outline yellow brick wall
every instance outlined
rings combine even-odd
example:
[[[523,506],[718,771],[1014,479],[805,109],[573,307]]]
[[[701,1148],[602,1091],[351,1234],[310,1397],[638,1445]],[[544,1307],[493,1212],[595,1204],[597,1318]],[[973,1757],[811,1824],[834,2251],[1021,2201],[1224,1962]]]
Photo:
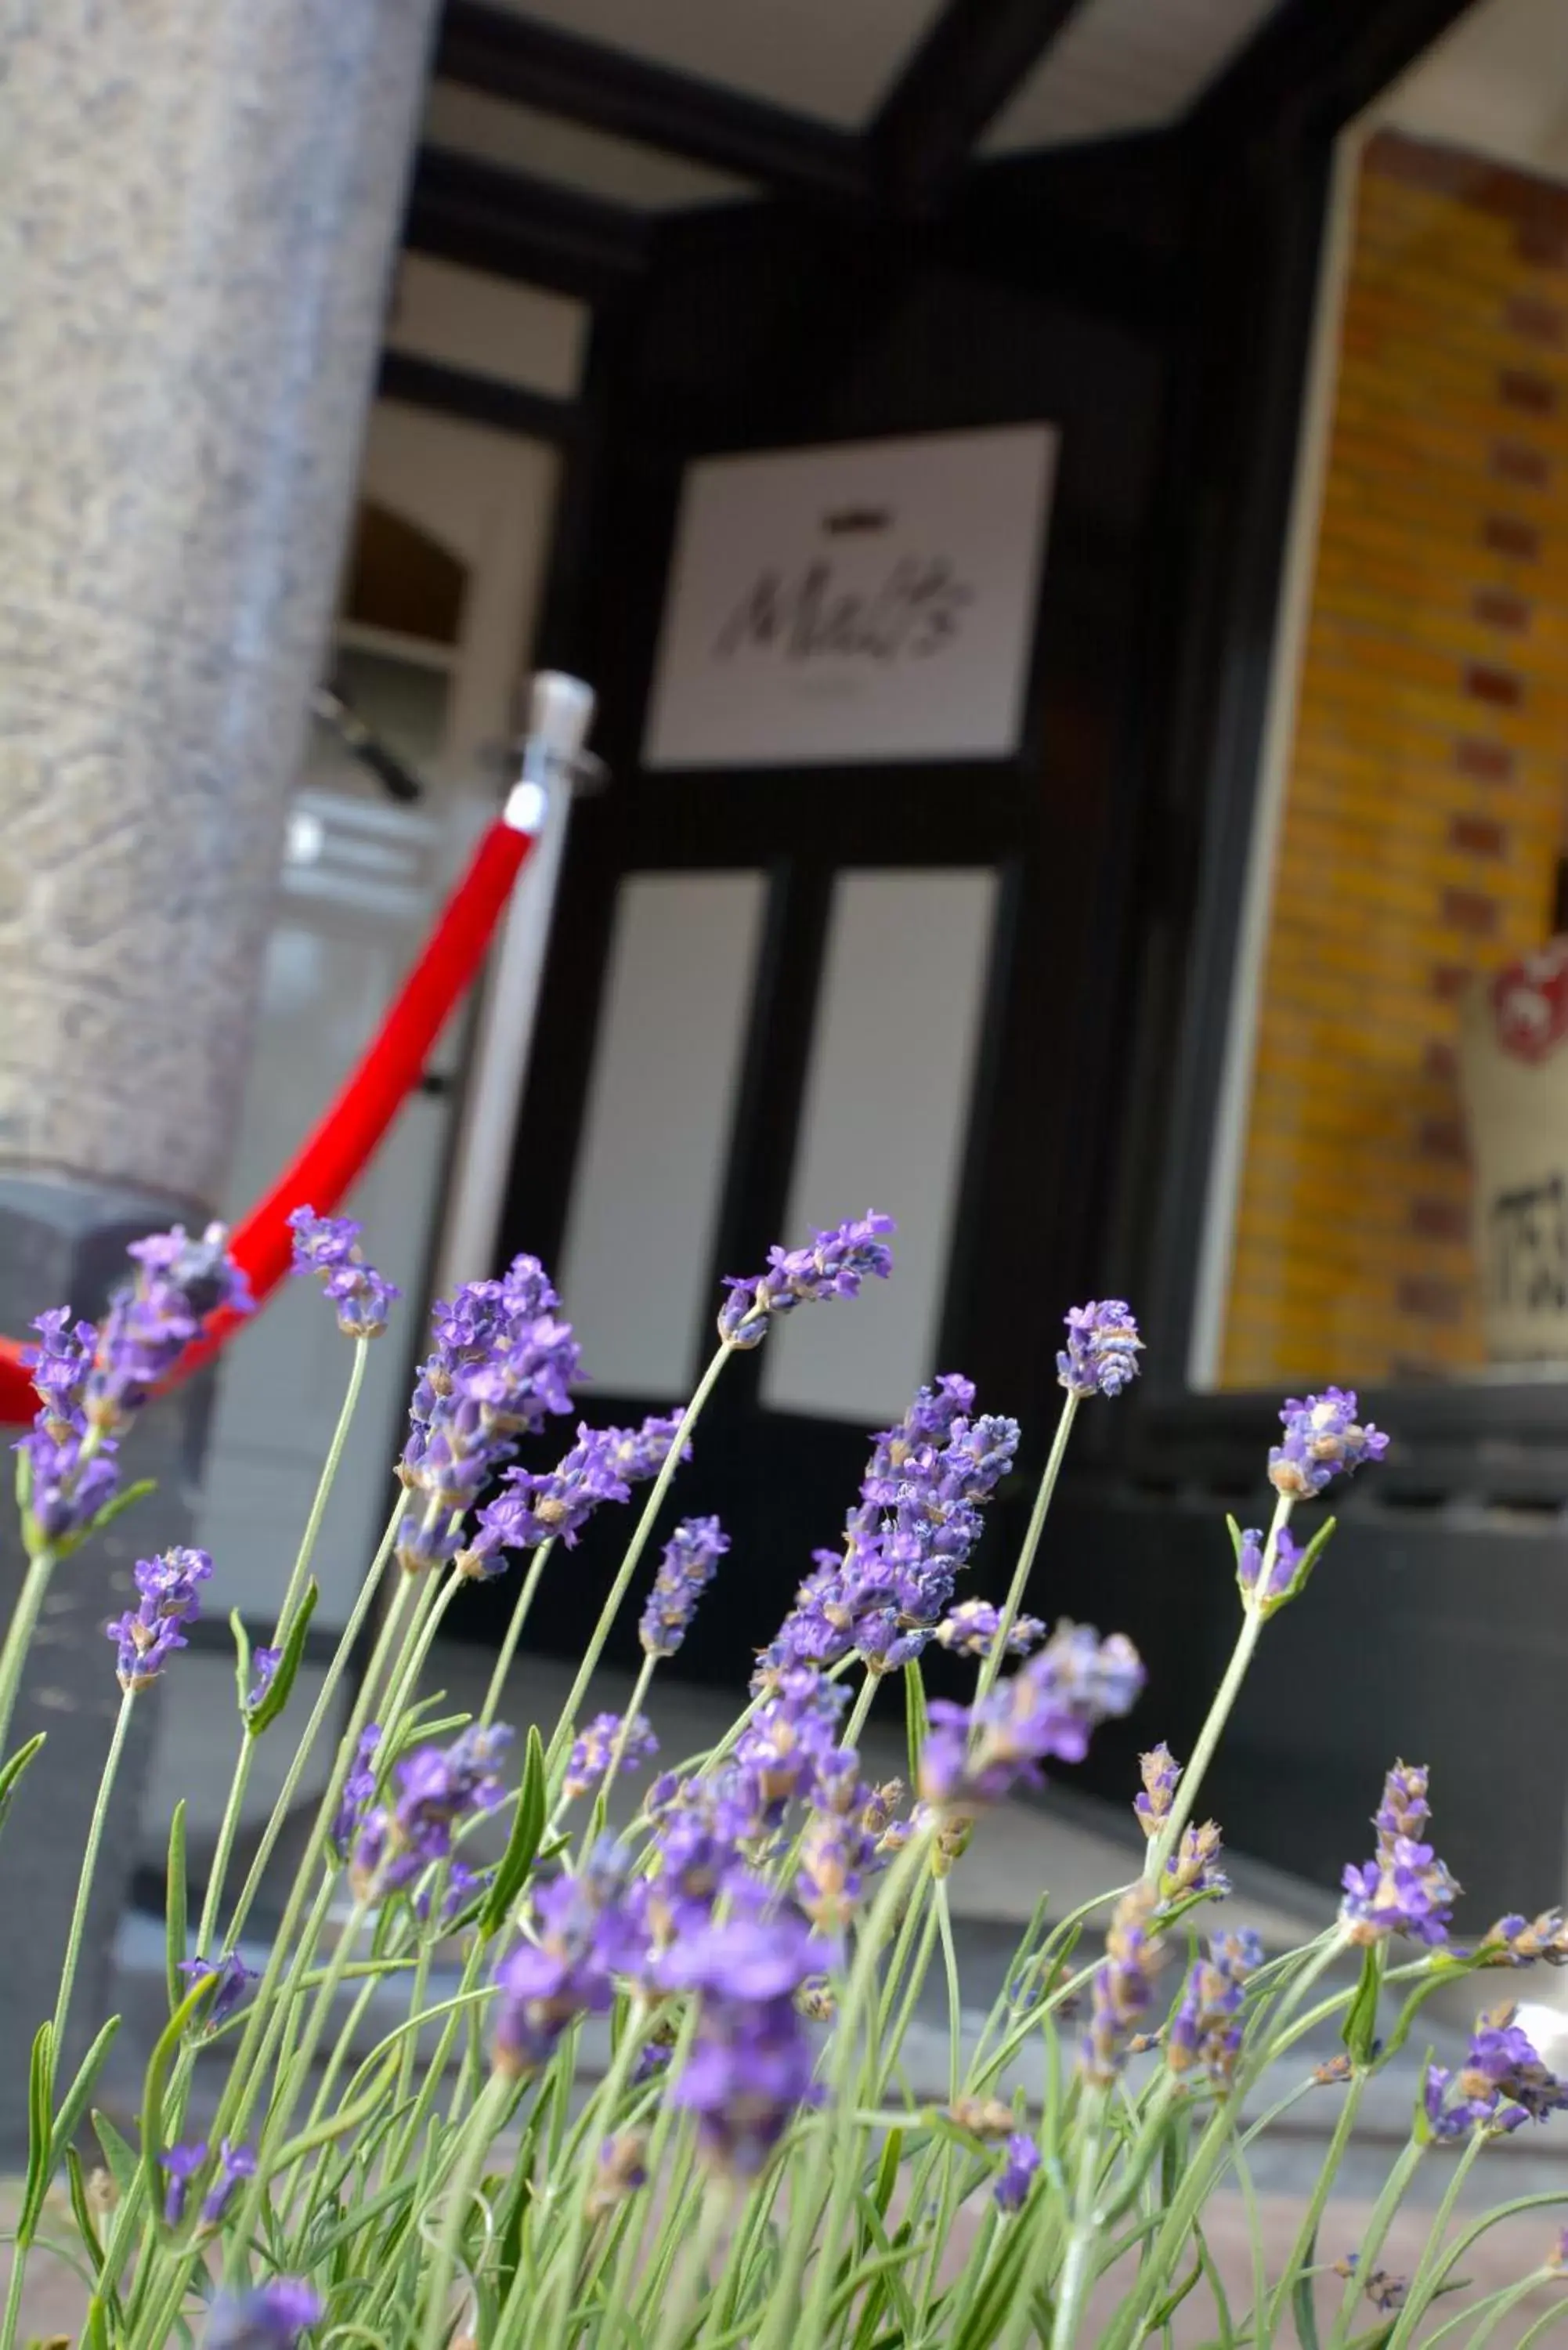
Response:
[[[1547,935],[1563,839],[1568,726],[1568,191],[1385,133],[1368,148],[1360,179],[1315,569],[1265,962],[1220,1372],[1227,1388],[1374,1379],[1460,1370],[1481,1360],[1462,1118],[1454,1071],[1459,996],[1472,972],[1494,970]]]

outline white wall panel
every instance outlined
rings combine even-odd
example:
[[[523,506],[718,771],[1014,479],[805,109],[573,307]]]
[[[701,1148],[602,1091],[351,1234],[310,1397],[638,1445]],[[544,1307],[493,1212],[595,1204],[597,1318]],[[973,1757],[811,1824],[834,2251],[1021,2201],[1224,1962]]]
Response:
[[[868,1282],[858,1300],[802,1307],[767,1336],[763,1401],[776,1409],[882,1425],[900,1415],[915,1388],[941,1367],[934,1361],[981,1022],[998,883],[994,872],[966,870],[845,872],[836,885],[821,996],[784,1240],[799,1245],[811,1230],[877,1208],[898,1218],[894,1273],[888,1283]]]

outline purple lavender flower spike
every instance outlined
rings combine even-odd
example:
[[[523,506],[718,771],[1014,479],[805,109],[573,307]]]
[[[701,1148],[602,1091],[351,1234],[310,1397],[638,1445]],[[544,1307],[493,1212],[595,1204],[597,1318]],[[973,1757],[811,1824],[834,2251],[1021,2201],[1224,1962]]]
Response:
[[[1559,2275],[1568,2272],[1568,2226],[1557,2230],[1544,2265],[1552,2273]]]
[[[320,2321],[326,2306],[316,2290],[302,2278],[280,2277],[240,2297],[220,2296],[213,2303],[203,2339],[205,2350],[297,2350],[304,2334]]]
[[[1090,2013],[1080,2050],[1080,2066],[1088,2079],[1106,2086],[1115,2080],[1129,2053],[1129,2041],[1140,2027],[1152,2002],[1155,1978],[1163,1959],[1163,1947],[1152,1926],[1156,1898],[1152,1887],[1141,1884],[1130,1889],[1116,1905],[1106,1936],[1105,1955],[1093,1978]]]
[[[815,1571],[800,1586],[794,1608],[763,1661],[757,1685],[792,1662],[825,1667],[856,1650],[873,1673],[892,1672],[922,1652],[950,1608],[956,1582],[981,1531],[983,1508],[1012,1461],[1020,1434],[1015,1421],[994,1416],[967,1417],[975,1394],[970,1382],[950,1374],[934,1389],[921,1389],[899,1427],[878,1435],[861,1485],[860,1503],[846,1517],[843,1553],[815,1553]],[[973,1648],[989,1619],[981,1602],[971,1602],[954,1617],[951,1638]],[[1026,1646],[1033,1625],[1026,1618],[1018,1646]]]
[[[219,2176],[203,2199],[202,2216],[204,2225],[214,2226],[221,2222],[241,2181],[255,2176],[257,2166],[256,2153],[246,2145],[234,2146],[225,2137],[221,2143]]]
[[[493,2059],[496,2071],[510,2078],[523,2078],[546,2063],[566,2026],[578,2014],[607,2013],[612,2002],[612,1973],[618,1961],[629,1955],[625,1865],[618,1847],[610,1846],[575,1877],[556,1877],[536,1889],[533,1898],[535,1939],[520,1944],[498,1967]]]
[[[178,1970],[192,1989],[208,1981],[216,1981],[217,1990],[203,2016],[204,2028],[209,2032],[217,2029],[237,2010],[244,1996],[247,1985],[260,1979],[255,1970],[246,1967],[234,1951],[224,1952],[214,1964],[200,1954],[181,1962]]]
[[[354,1219],[318,1216],[306,1205],[291,1212],[287,1220],[295,1237],[291,1272],[296,1275],[314,1274],[321,1276],[324,1294],[337,1305],[338,1327],[347,1336],[370,1338],[386,1330],[390,1305],[401,1293],[398,1286],[385,1280],[364,1258],[359,1243],[361,1226]]]
[[[1144,1346],[1132,1311],[1124,1300],[1109,1299],[1070,1309],[1065,1317],[1067,1338],[1065,1348],[1057,1355],[1058,1383],[1079,1399],[1096,1394],[1116,1397],[1137,1377],[1139,1367],[1137,1357]]]
[[[823,1947],[799,1919],[781,1912],[770,1918],[734,1917],[698,1930],[677,1945],[666,1964],[665,1981],[700,1993],[698,2025],[691,2052],[671,2093],[672,2102],[695,2115],[700,2146],[708,2161],[733,2177],[753,2177],[764,2167],[794,2115],[812,2098],[814,2059],[808,2030],[795,2002],[795,1993],[821,1967]]]
[[[375,1795],[377,1778],[374,1760],[382,1740],[381,1726],[371,1722],[360,1732],[352,1766],[347,1775],[329,1839],[340,1857],[346,1857],[358,1822]]]
[[[119,1646],[117,1667],[121,1688],[129,1694],[143,1690],[158,1678],[172,1651],[188,1646],[182,1628],[200,1613],[199,1585],[213,1575],[213,1562],[205,1552],[177,1546],[152,1560],[137,1562],[133,1575],[140,1597],[138,1607],[110,1623],[105,1631]]]
[[[62,1551],[78,1542],[117,1490],[117,1443],[157,1386],[173,1368],[208,1315],[222,1307],[248,1311],[251,1302],[244,1277],[228,1256],[226,1228],[214,1224],[196,1242],[180,1227],[133,1244],[134,1275],[111,1299],[100,1326],[72,1321],[67,1308],[54,1309],[33,1323],[40,1343],[26,1355],[41,1405],[31,1431],[17,1446],[26,1462],[29,1512],[42,1539]]]
[[[1215,2086],[1222,2091],[1230,2087],[1241,2045],[1242,2028],[1241,2013],[1247,1981],[1263,1960],[1261,1939],[1251,1929],[1212,1936],[1209,1958],[1192,1966],[1167,2035],[1167,2064],[1178,2074],[1200,2064]]]
[[[351,1857],[351,1881],[359,1898],[379,1898],[409,1887],[428,1865],[451,1857],[456,1824],[494,1809],[504,1793],[495,1768],[514,1733],[503,1724],[485,1729],[475,1724],[447,1748],[422,1747],[400,1761],[393,1770],[399,1791],[394,1804],[379,1805],[363,1819]]]
[[[596,1788],[606,1775],[623,1728],[623,1717],[607,1712],[598,1715],[576,1740],[570,1752],[562,1792],[566,1800],[574,1800]],[[645,1718],[639,1715],[626,1731],[621,1770],[635,1770],[658,1752],[658,1741]]]
[[[431,1321],[436,1347],[420,1369],[410,1407],[410,1428],[398,1474],[415,1501],[400,1529],[397,1555],[410,1573],[438,1565],[462,1546],[453,1522],[476,1502],[499,1468],[514,1457],[518,1435],[539,1432],[550,1417],[570,1411],[570,1386],[578,1372],[578,1350],[569,1326],[555,1317],[558,1300],[536,1259],[519,1255],[500,1280],[468,1284],[435,1308]]]
[[[731,1347],[746,1350],[761,1343],[774,1317],[792,1312],[802,1302],[856,1296],[866,1276],[888,1277],[893,1259],[883,1237],[896,1230],[894,1219],[872,1211],[864,1218],[848,1221],[831,1230],[815,1232],[811,1246],[790,1252],[776,1244],[769,1251],[768,1268],[761,1276],[729,1277],[724,1284],[730,1293],[718,1319],[720,1336]]]
[[[1132,1644],[1117,1634],[1102,1640],[1093,1627],[1062,1623],[1044,1647],[971,1709],[937,1700],[929,1709],[932,1728],[921,1757],[920,1794],[932,1805],[961,1809],[1001,1800],[1017,1785],[1039,1783],[1041,1762],[1048,1758],[1081,1762],[1098,1722],[1130,1711],[1143,1686],[1146,1672]]]
[[[1460,1888],[1430,1845],[1420,1840],[1420,1832],[1430,1813],[1426,1798],[1428,1773],[1398,1763],[1386,1776],[1382,1802],[1374,1820],[1378,1840],[1375,1857],[1359,1868],[1348,1864],[1344,1873],[1341,1916],[1352,1941],[1365,1946],[1396,1931],[1431,1946],[1445,1941],[1453,1902]]]
[[[168,2147],[159,2157],[160,2166],[169,2177],[164,2197],[163,2216],[168,2226],[178,2227],[183,2219],[191,2181],[200,2171],[206,2161],[208,2149],[204,2141]]]
[[[668,1658],[677,1653],[685,1639],[700,1596],[716,1573],[720,1559],[731,1546],[716,1516],[682,1520],[667,1544],[639,1626],[640,1645],[649,1655]]]
[[[1269,1475],[1278,1492],[1291,1499],[1309,1499],[1324,1492],[1337,1474],[1351,1475],[1364,1462],[1381,1459],[1390,1440],[1370,1423],[1361,1426],[1356,1419],[1357,1399],[1355,1392],[1330,1387],[1324,1395],[1288,1399],[1279,1414],[1285,1431],[1283,1441],[1269,1452]]]
[[[579,1422],[576,1441],[554,1470],[541,1474],[509,1469],[504,1475],[505,1491],[479,1513],[474,1538],[458,1556],[457,1566],[467,1576],[488,1580],[504,1571],[510,1551],[532,1549],[551,1539],[574,1547],[583,1524],[602,1503],[628,1502],[632,1485],[655,1479],[668,1459],[682,1414],[651,1416],[637,1429],[594,1430]],[[691,1456],[689,1443],[682,1450],[683,1459]]]
[[[1568,2087],[1552,2074],[1516,2020],[1516,2009],[1508,2004],[1481,2015],[1469,2043],[1465,2064],[1456,2074],[1439,2065],[1428,2065],[1423,2083],[1423,2106],[1432,2137],[1443,2141],[1469,2136],[1477,2127],[1508,2135],[1530,2120],[1544,2120],[1554,2111],[1568,2109]]]

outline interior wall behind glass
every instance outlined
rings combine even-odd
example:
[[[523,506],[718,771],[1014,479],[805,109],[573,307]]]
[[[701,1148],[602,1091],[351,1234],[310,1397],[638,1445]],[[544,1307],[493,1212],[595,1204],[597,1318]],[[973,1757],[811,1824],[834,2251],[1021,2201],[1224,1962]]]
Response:
[[[1386,131],[1367,146],[1360,172],[1311,606],[1273,874],[1218,1376],[1223,1387],[1272,1388],[1295,1381],[1466,1376],[1483,1363],[1459,1054],[1461,1008],[1469,989],[1552,934],[1562,851],[1568,712],[1568,189]]]

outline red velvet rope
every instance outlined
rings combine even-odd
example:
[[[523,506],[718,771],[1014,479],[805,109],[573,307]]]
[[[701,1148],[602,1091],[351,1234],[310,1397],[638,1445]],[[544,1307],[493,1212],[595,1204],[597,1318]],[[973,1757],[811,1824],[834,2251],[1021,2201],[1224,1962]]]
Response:
[[[421,1076],[426,1059],[452,1010],[478,972],[503,910],[535,842],[535,836],[498,821],[488,829],[378,1034],[321,1119],[269,1191],[234,1230],[230,1247],[259,1305],[288,1270],[293,1252],[287,1215],[302,1203],[327,1214],[337,1208],[379,1144],[407,1096]],[[0,1337],[0,1423],[19,1424],[32,1419],[38,1402],[21,1358],[23,1343]],[[187,1350],[170,1384],[182,1379],[212,1357],[247,1316],[226,1311],[213,1316],[201,1341]]]

